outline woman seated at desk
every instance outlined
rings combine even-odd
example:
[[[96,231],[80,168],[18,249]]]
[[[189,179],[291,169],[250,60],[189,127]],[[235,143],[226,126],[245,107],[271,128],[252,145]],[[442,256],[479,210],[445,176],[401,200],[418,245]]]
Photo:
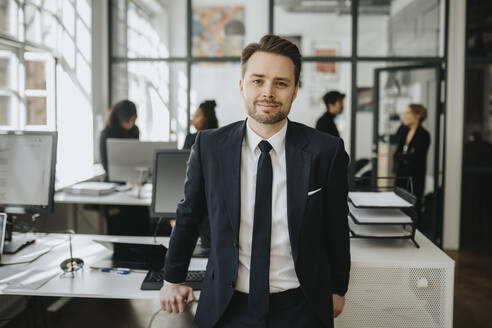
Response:
[[[114,105],[110,111],[105,123],[105,127],[101,133],[100,138],[100,155],[101,161],[106,173],[104,181],[108,181],[107,145],[105,141],[109,138],[116,138],[139,139],[139,130],[135,123],[137,116],[137,112],[135,104],[128,100],[122,100]],[[149,227],[150,223],[149,210],[146,206],[107,205],[104,209],[105,215],[107,222],[107,233],[111,235],[147,235],[150,231]]]
[[[200,104],[195,112],[191,121],[197,132],[204,130],[218,128],[218,122],[215,111],[216,104],[215,100],[206,100]],[[187,134],[183,148],[184,149],[191,149],[195,141],[197,133]]]

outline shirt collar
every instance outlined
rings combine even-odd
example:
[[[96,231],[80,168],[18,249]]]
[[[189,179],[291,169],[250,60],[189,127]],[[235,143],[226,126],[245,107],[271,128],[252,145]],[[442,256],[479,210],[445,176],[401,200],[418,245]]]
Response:
[[[249,121],[247,121],[247,127],[245,136],[245,140],[247,145],[253,153],[254,153],[257,148],[260,141],[265,140],[271,144],[273,149],[277,155],[282,154],[285,149],[285,141],[287,129],[288,122],[286,122],[282,128],[276,133],[268,139],[264,139],[253,131],[249,125]]]

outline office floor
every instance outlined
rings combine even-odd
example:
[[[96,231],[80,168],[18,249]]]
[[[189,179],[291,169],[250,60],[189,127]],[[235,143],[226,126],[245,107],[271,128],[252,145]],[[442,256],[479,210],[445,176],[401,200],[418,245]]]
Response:
[[[481,328],[489,327],[492,320],[492,256],[484,253],[465,251],[457,252],[449,250],[448,255],[456,261],[454,316],[454,328]],[[96,328],[127,327],[139,328],[147,327],[151,317],[159,308],[158,300],[116,300],[94,299],[73,299],[56,312],[46,316],[48,327]],[[170,316],[161,312],[157,317],[152,327],[171,327],[175,328],[193,327],[190,314]],[[21,315],[7,326],[8,328],[31,327],[38,327],[40,324],[32,324],[32,315]],[[51,302],[48,298],[43,302]]]
[[[460,251],[447,251],[447,254],[456,262],[455,273],[454,327],[457,328],[481,328],[490,327],[492,320],[492,256],[484,252]]]

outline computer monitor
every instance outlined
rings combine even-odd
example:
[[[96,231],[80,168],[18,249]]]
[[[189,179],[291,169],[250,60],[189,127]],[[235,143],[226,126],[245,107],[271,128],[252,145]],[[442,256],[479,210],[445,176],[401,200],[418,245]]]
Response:
[[[184,197],[184,182],[186,177],[187,163],[190,152],[189,150],[161,150],[155,152],[154,161],[154,167],[152,183],[152,192],[151,217],[175,217],[177,205]]]
[[[0,131],[0,212],[13,213],[53,213],[53,208],[57,139],[57,132],[50,132]]]
[[[0,261],[1,259],[1,255],[3,252],[4,243],[6,232],[6,227],[7,215],[4,213],[0,213]]]
[[[107,138],[108,180],[112,182],[144,182],[146,175],[152,174],[152,168],[154,151],[161,149],[177,149],[177,142],[145,142],[134,139],[119,139]]]

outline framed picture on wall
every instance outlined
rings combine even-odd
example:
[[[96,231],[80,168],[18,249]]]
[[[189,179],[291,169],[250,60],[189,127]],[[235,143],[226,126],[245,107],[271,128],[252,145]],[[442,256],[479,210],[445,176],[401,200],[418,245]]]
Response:
[[[244,6],[193,6],[192,23],[192,50],[193,56],[204,57],[240,56],[245,40],[245,28],[244,21],[245,13]]]
[[[336,42],[322,41],[313,41],[313,52],[314,56],[321,57],[333,57],[337,56],[340,51],[340,44]],[[326,79],[333,80],[338,80],[339,74],[337,64],[336,62],[318,62],[315,69],[316,73],[322,76]]]
[[[307,82],[310,95],[310,101],[312,106],[324,106],[322,99],[323,95],[329,90],[336,90],[340,89],[340,66],[335,62],[330,62],[316,62],[309,66],[306,73],[310,76]],[[313,52],[314,56],[336,56],[340,50],[340,44],[336,42],[320,41],[314,41],[313,44],[314,50]]]

